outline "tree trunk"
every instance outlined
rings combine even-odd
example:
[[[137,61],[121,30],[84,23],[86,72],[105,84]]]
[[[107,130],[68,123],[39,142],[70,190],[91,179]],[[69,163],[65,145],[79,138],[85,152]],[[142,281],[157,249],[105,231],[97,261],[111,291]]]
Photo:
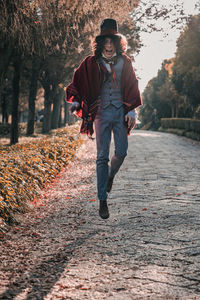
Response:
[[[68,102],[64,101],[64,124],[65,126],[68,122],[68,110],[67,103]]]
[[[60,111],[59,122],[58,127],[60,128],[64,126],[63,121],[64,121],[63,118],[63,114],[64,106],[63,105],[65,101],[65,91],[63,88],[61,98],[61,106]]]
[[[175,103],[173,102],[171,102],[171,118],[174,118],[175,116]]]
[[[4,41],[2,47],[1,45],[0,58],[1,56],[0,63],[0,94],[1,92],[1,88],[8,68],[11,60],[11,55],[12,57],[14,50],[13,52],[14,47],[12,39],[9,40],[9,42],[6,42],[7,38],[5,36],[10,34],[8,33],[6,35],[1,33],[1,39]],[[9,32],[11,24],[12,24],[14,15],[16,13],[17,9],[17,5],[15,0],[8,0],[4,1],[0,1],[3,2],[6,8],[8,16],[7,21],[6,27],[7,31]]]
[[[17,55],[14,61],[14,67],[13,86],[13,92],[12,111],[12,119],[10,137],[10,144],[12,145],[17,143],[18,141],[19,132],[18,128],[19,118],[18,112],[19,100],[19,91],[20,75],[21,57]]]
[[[0,94],[2,91],[3,84],[5,77],[6,73],[8,69],[10,63],[13,50],[13,47],[9,45],[8,45],[6,49],[4,51],[0,51],[0,58],[1,56],[0,63]]]
[[[179,103],[177,99],[176,101],[176,118],[178,118],[179,107]]]
[[[51,96],[51,92],[50,85],[48,81],[46,81],[44,85],[45,92],[44,97],[45,101],[44,102],[44,112],[43,125],[42,132],[44,133],[48,133],[50,131],[51,127],[51,103],[52,105]]]
[[[63,89],[58,87],[57,89],[57,93],[55,95],[53,103],[53,108],[52,117],[51,128],[53,129],[57,129],[59,126],[59,122],[61,110],[61,105],[63,97]]]
[[[35,102],[37,93],[38,85],[38,78],[40,69],[40,65],[38,61],[35,59],[33,59],[32,62],[32,72],[29,90],[29,96],[28,103],[29,105],[27,129],[27,134],[28,136],[34,133],[35,114]]]
[[[1,94],[1,100],[2,116],[2,123],[8,123],[8,104],[6,92],[5,92]]]
[[[65,115],[64,119],[64,123],[65,125],[68,124],[72,124],[71,119],[71,118],[70,114],[69,109],[71,105],[72,104],[70,104],[65,101],[64,104],[64,108],[65,112],[64,117]]]
[[[61,104],[59,117],[58,128],[64,127],[63,126],[63,122],[62,118],[63,106],[62,104],[63,98],[61,100]]]

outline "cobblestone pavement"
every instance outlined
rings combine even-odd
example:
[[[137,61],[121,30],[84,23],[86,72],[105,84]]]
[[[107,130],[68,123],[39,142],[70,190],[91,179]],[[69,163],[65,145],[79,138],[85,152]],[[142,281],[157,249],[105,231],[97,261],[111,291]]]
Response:
[[[62,221],[59,215],[60,225],[58,234],[66,239],[66,246],[60,250],[61,254],[54,262],[51,260],[47,261],[55,271],[46,270],[47,274],[37,282],[37,271],[32,272],[28,279],[30,283],[24,291],[12,294],[12,288],[5,284],[2,299],[43,299],[47,300],[58,299],[68,299],[81,300],[88,299],[129,300],[163,299],[194,300],[200,299],[200,179],[200,143],[170,134],[146,131],[135,131],[129,138],[129,153],[120,171],[116,176],[113,187],[108,199],[110,214],[109,220],[101,220],[98,215],[98,202],[90,196],[96,191],[95,164],[95,142],[88,142],[90,159],[86,158],[91,167],[88,177],[88,190],[82,193],[79,189],[81,212],[77,213],[77,208],[73,212],[77,225],[74,230],[75,236],[70,243],[70,230],[65,225],[67,220]],[[44,263],[34,269],[47,267]],[[49,279],[52,276],[56,277],[53,281]],[[38,257],[43,254],[37,252]]]

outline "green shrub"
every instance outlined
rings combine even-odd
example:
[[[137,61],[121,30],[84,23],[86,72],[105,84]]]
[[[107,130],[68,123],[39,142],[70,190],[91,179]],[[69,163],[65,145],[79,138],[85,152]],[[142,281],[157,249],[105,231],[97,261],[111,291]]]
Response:
[[[4,123],[0,123],[0,136],[7,136],[10,132],[10,124]]]
[[[200,133],[200,120],[197,120],[185,118],[164,118],[162,119],[161,120],[161,127],[164,128],[174,128],[181,129],[187,131],[193,131],[199,133]]]

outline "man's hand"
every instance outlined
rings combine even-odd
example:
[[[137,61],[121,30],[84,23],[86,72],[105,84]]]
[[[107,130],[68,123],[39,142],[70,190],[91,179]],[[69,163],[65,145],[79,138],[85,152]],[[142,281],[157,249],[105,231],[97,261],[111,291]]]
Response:
[[[75,112],[80,110],[80,104],[78,102],[74,102],[74,104],[73,102],[70,108],[70,113],[73,114]]]
[[[125,121],[127,124],[129,130],[130,128],[130,130],[134,128],[136,125],[136,119],[130,116],[131,115],[126,115],[125,117]]]

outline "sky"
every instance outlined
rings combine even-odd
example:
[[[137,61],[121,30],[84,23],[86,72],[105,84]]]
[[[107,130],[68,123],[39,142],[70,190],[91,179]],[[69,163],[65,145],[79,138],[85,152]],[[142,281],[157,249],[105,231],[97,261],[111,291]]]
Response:
[[[135,59],[134,65],[139,81],[140,90],[142,93],[149,80],[156,76],[158,71],[161,67],[162,61],[165,59],[171,58],[175,55],[176,49],[176,41],[180,34],[180,30],[170,29],[169,22],[168,18],[166,21],[162,22],[162,25],[159,20],[156,24],[164,29],[165,33],[167,32],[169,36],[163,37],[163,33],[160,32],[144,33],[141,34],[141,40],[144,45],[141,49],[139,54],[134,57]],[[184,11],[188,14],[195,14],[199,11],[194,10],[195,4],[198,0],[184,0]],[[166,8],[173,0],[159,0],[161,3],[166,5]]]

